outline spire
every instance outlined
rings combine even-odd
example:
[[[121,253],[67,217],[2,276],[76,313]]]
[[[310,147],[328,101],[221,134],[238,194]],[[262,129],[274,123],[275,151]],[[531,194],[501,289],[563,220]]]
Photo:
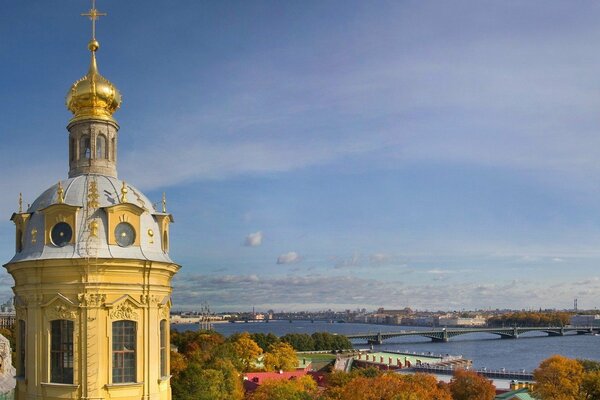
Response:
[[[18,202],[19,208],[18,210],[19,214],[23,212],[23,204],[22,193],[19,193],[19,198]]]
[[[71,122],[88,119],[96,119],[114,121],[112,114],[120,107],[121,101],[121,96],[117,88],[109,81],[99,74],[96,59],[96,53],[100,47],[99,43],[96,39],[96,22],[100,17],[108,15],[106,13],[100,12],[95,8],[95,0],[92,0],[92,8],[86,13],[82,13],[81,15],[89,18],[92,22],[92,37],[88,44],[88,48],[91,53],[91,59],[88,73],[82,78],[73,84],[67,96],[66,103],[68,108],[74,115]]]

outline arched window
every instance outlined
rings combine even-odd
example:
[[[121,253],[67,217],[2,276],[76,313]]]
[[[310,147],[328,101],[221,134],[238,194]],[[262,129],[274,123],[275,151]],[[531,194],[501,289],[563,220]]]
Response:
[[[18,340],[17,344],[18,350],[17,376],[21,377],[25,377],[26,369],[25,370],[26,354],[26,323],[22,320],[18,320]]]
[[[136,382],[136,322],[125,320],[120,321],[116,321],[112,323],[112,383],[132,383]]]
[[[167,350],[168,350],[167,337],[167,320],[161,320],[160,323],[160,376],[165,378],[168,374],[167,365],[167,359],[168,355]]]
[[[69,153],[70,161],[74,161],[76,156],[75,155],[76,146],[76,142],[75,138],[71,138],[70,140]]]
[[[86,159],[90,159],[91,157],[91,152],[90,137],[87,135],[85,135],[81,137],[80,142],[80,158],[82,157]]]
[[[23,249],[23,233],[21,229],[17,229],[16,232],[16,249],[17,253],[20,253]]]
[[[111,160],[114,161],[116,160],[116,141],[114,137],[111,140]]]
[[[163,250],[164,252],[168,252],[169,251],[168,234],[166,230],[163,234]]]
[[[51,339],[50,382],[54,383],[73,384],[73,379],[74,348],[73,337],[73,333],[74,325],[73,321],[65,320],[55,320],[51,322]]]
[[[98,135],[96,141],[96,159],[101,159],[108,158],[108,154],[106,150],[106,137],[103,135]]]

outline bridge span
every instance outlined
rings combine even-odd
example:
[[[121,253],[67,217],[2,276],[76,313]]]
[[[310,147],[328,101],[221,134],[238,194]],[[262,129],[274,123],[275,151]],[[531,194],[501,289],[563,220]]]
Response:
[[[574,333],[579,335],[600,333],[600,327],[500,327],[496,328],[447,328],[427,330],[396,331],[396,332],[356,334],[344,335],[349,339],[364,339],[370,344],[382,344],[384,340],[397,337],[410,336],[419,336],[429,338],[434,342],[446,342],[451,338],[456,336],[474,333],[488,333],[496,335],[503,339],[516,339],[522,334],[528,332],[542,332],[546,333],[550,336],[563,336],[567,333]]]

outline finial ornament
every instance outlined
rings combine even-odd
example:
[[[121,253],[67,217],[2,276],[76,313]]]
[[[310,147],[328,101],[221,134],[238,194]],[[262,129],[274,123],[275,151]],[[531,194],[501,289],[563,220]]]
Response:
[[[165,192],[163,192],[162,199],[162,212],[165,213],[167,212],[166,203],[166,196]]]
[[[106,16],[107,14],[98,11],[95,6],[95,0],[92,0],[92,7],[89,11],[88,13],[83,13],[80,15],[88,17],[92,22],[92,38],[90,42],[90,50],[94,52],[95,51],[96,51],[99,46],[97,45],[96,36],[96,21],[102,16]],[[96,46],[93,50],[92,48],[92,43],[96,42]]]
[[[121,203],[127,203],[128,201],[126,196],[128,192],[128,190],[126,186],[126,182],[124,180],[123,183],[121,190],[122,195],[120,201],[121,199]]]
[[[18,202],[19,206],[18,212],[21,213],[23,212],[23,204],[22,193],[19,193],[19,198]]]
[[[64,190],[60,181],[58,182],[57,193],[57,203],[59,204],[63,204],[64,202]]]

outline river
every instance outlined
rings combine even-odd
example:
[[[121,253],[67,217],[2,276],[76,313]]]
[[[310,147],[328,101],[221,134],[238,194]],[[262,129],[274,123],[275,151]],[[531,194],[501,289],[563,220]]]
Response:
[[[600,361],[600,336],[584,335],[570,335],[551,337],[538,333],[532,332],[523,335],[518,339],[500,339],[493,334],[477,333],[455,337],[446,343],[433,343],[429,339],[418,337],[404,337],[389,339],[382,344],[374,346],[374,350],[388,350],[426,353],[460,355],[472,360],[475,368],[504,369],[516,371],[524,369],[530,371],[536,368],[542,360],[554,354],[559,354],[572,358],[585,358]],[[319,321],[312,322],[308,321],[271,321],[267,323],[224,323],[214,324],[214,330],[226,336],[237,332],[270,333],[280,336],[290,333],[303,333],[326,332],[344,334],[388,332],[404,330],[431,329],[397,326],[350,323],[330,323]],[[198,324],[173,324],[172,328],[178,330],[198,330]],[[370,347],[363,341],[355,341],[355,348],[366,348]]]

